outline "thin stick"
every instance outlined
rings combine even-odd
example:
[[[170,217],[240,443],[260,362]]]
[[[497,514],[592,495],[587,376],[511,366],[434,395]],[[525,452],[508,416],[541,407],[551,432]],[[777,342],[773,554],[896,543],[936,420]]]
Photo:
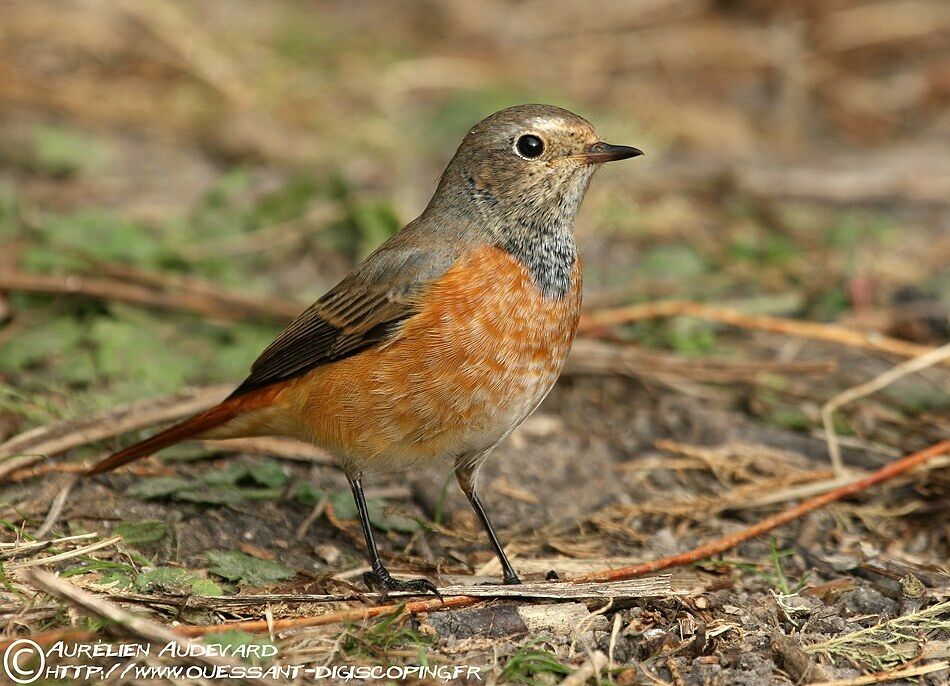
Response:
[[[950,661],[943,660],[931,662],[901,669],[891,670],[841,680],[818,682],[813,683],[809,686],[870,686],[878,683],[895,681],[928,674],[950,669]]]
[[[223,666],[236,667],[239,663],[224,658],[204,655],[198,650],[192,656],[188,650],[189,642],[181,640],[181,635],[158,623],[132,614],[113,604],[58,578],[53,574],[39,570],[26,570],[16,575],[24,582],[64,602],[77,607],[85,613],[107,621],[110,626],[149,643],[165,645],[172,643],[181,647],[183,653],[196,663],[212,666]],[[246,677],[245,681],[260,684],[271,684],[269,680]]]
[[[828,445],[829,454],[834,471],[839,477],[847,473],[842,461],[838,439],[833,422],[833,413],[843,405],[876,392],[904,377],[950,359],[950,342],[912,359],[899,364],[870,380],[840,392],[825,403],[822,408],[821,415]]]
[[[296,529],[294,536],[295,541],[300,541],[305,537],[313,523],[323,514],[329,501],[329,497],[325,495],[319,499],[312,510]]]
[[[945,440],[895,461],[868,475],[767,518],[754,525],[684,553],[636,565],[586,574],[571,580],[575,582],[605,582],[631,578],[673,567],[692,563],[727,551],[748,540],[752,539],[824,506],[848,496],[889,480],[950,451],[950,440]]]
[[[70,475],[67,479],[65,484],[54,499],[49,511],[43,522],[36,532],[35,537],[39,539],[46,535],[55,524],[61,514],[70,493],[78,481],[78,475]]]
[[[404,604],[392,604],[344,610],[313,617],[304,617],[276,620],[269,624],[266,620],[254,620],[208,625],[200,625],[176,627],[175,631],[183,636],[194,637],[235,630],[256,633],[271,631],[276,632],[316,626],[356,622],[384,615],[393,614],[401,609],[405,614],[415,614],[470,606],[483,599],[469,596],[457,596],[442,600],[432,599],[408,602]]]
[[[36,558],[22,562],[9,565],[10,568],[19,570],[24,568],[48,564],[74,558],[112,545],[122,540],[122,536],[113,536],[113,537],[85,546],[54,555],[42,558]]]
[[[134,265],[114,261],[102,260],[84,254],[80,256],[97,271],[122,280],[157,289],[164,292],[177,292],[201,298],[207,298],[233,309],[235,318],[243,311],[250,319],[263,318],[267,320],[291,320],[304,310],[307,305],[282,299],[256,297],[226,289],[219,285],[196,277],[151,270]]]
[[[444,598],[467,596],[485,599],[514,598],[523,599],[550,599],[571,600],[609,598],[625,599],[629,598],[664,597],[678,594],[672,587],[672,574],[662,574],[642,579],[625,580],[620,582],[583,584],[542,582],[516,585],[460,585],[443,587],[438,590]],[[189,607],[205,609],[219,609],[260,605],[341,602],[354,600],[354,593],[332,594],[271,594],[232,596],[193,596],[134,594],[119,591],[108,595],[117,600],[141,603],[175,604],[180,606],[187,598]],[[400,591],[390,593],[389,598],[417,597],[418,594]],[[367,600],[382,599],[379,593],[359,594]]]
[[[166,310],[185,312],[225,320],[259,320],[284,323],[301,311],[300,306],[290,303],[279,305],[270,301],[254,304],[247,297],[235,296],[224,301],[220,298],[193,291],[175,292],[129,282],[125,279],[111,278],[96,278],[78,274],[64,275],[5,271],[0,273],[0,291],[33,293],[57,295],[76,295],[105,300],[114,300]]]
[[[0,463],[0,482],[21,480],[43,474],[43,471],[32,472],[28,468],[37,462],[71,449],[193,414],[211,407],[233,389],[234,383],[197,388],[184,392],[118,406],[105,412],[76,420],[67,420],[29,430],[11,438],[0,445],[0,459],[9,458]],[[291,439],[276,437],[203,441],[210,448],[264,455],[319,464],[333,464],[328,454],[312,445]],[[46,471],[85,471],[83,466],[62,465]]]
[[[766,331],[831,342],[853,347],[889,353],[904,357],[916,357],[930,352],[930,348],[875,333],[865,333],[836,325],[764,315],[751,315],[734,310],[690,301],[662,301],[600,310],[583,314],[577,332],[584,334],[594,334],[597,330],[648,319],[687,316],[723,323],[742,328]]]
[[[595,677],[601,673],[608,664],[608,657],[600,650],[592,652],[589,657],[577,670],[570,674],[561,681],[559,686],[584,686],[590,678]]]
[[[49,546],[55,544],[59,544],[97,537],[99,533],[93,532],[80,534],[43,541],[42,540],[12,543],[0,542],[0,551],[7,549],[22,549]]]
[[[56,473],[79,474],[83,474],[91,467],[93,463],[64,462],[66,463],[49,463],[33,467],[26,467],[7,473],[2,480],[3,483],[15,483]]]
[[[198,412],[212,406],[234,389],[232,383],[195,389],[158,398],[121,405],[102,413],[75,420],[67,420],[29,430],[11,438],[0,445],[0,458],[20,456],[0,463],[0,477],[46,458],[74,448]]]
[[[567,375],[610,375],[664,377],[678,375],[693,381],[706,381],[714,383],[727,383],[737,380],[752,381],[772,375],[827,375],[836,371],[837,365],[834,361],[782,362],[766,360],[735,360],[711,358],[696,359],[642,348],[634,345],[613,343],[580,337],[574,344],[563,373]]]
[[[180,63],[187,71],[223,95],[236,105],[243,108],[252,106],[256,99],[255,90],[243,79],[247,69],[240,68],[237,63],[213,44],[206,28],[190,18],[182,8],[163,0],[152,0],[148,2],[141,0],[123,0],[117,4],[127,13],[133,16],[169,49],[174,52]]]

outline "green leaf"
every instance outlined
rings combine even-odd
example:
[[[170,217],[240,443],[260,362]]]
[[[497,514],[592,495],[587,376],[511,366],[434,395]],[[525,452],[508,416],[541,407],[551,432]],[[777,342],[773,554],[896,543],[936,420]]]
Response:
[[[107,585],[111,586],[115,589],[122,590],[130,590],[134,585],[134,580],[128,575],[118,571],[112,571],[103,574],[99,582],[100,585]]]
[[[336,491],[330,494],[329,500],[333,510],[333,514],[338,518],[343,519],[358,519],[358,511],[354,501],[352,495],[349,491]],[[370,499],[367,503],[368,507],[370,502],[374,499]]]
[[[131,574],[137,573],[137,570],[132,565],[113,562],[109,560],[98,560],[81,556],[82,564],[69,568],[60,573],[63,578],[91,572],[102,571],[108,570]]]
[[[189,488],[176,492],[173,496],[176,500],[207,504],[235,504],[247,500],[261,500],[277,498],[280,494],[279,489],[250,488],[241,488],[234,486],[213,486],[202,488]]]
[[[289,477],[284,471],[282,465],[278,462],[274,460],[265,460],[258,462],[248,464],[248,475],[256,482],[261,485],[273,488],[279,488],[285,485]]]
[[[155,477],[141,480],[129,489],[129,494],[144,499],[155,499],[168,498],[181,501],[213,505],[223,505],[234,504],[249,500],[264,500],[279,497],[281,490],[276,488],[241,488],[234,483],[243,475],[248,474],[245,467],[236,466],[208,473],[216,476],[203,478],[198,482],[177,477]]]
[[[99,210],[82,210],[73,214],[48,216],[42,227],[53,251],[68,247],[106,259],[122,260],[142,265],[160,266],[164,258],[168,257],[168,247],[162,236],[143,225],[127,221]]]
[[[708,271],[708,263],[698,251],[690,245],[680,244],[667,246],[663,245],[652,248],[647,253],[643,261],[643,269],[650,276],[660,279],[675,279],[697,277]]]
[[[385,506],[377,520],[371,519],[376,527],[384,531],[395,531],[405,533],[413,533],[419,530],[421,527],[418,521],[414,518],[400,514],[394,510]]]
[[[180,568],[166,567],[159,567],[138,574],[133,582],[135,587],[139,592],[183,593],[187,591],[190,586],[190,582],[193,575],[186,570]]]
[[[380,244],[395,234],[401,228],[401,223],[392,206],[386,202],[379,201],[377,202],[365,202],[358,205],[352,210],[352,220],[360,236],[359,251],[359,257],[365,257]]]
[[[134,381],[154,392],[162,392],[181,387],[200,374],[200,362],[184,350],[170,345],[166,339],[169,332],[165,324],[150,318],[137,317],[133,320],[98,317],[90,328],[91,341],[94,346],[98,371],[103,376],[127,382]]]
[[[123,537],[123,542],[130,546],[139,546],[151,544],[161,540],[169,533],[169,528],[167,524],[158,520],[143,520],[138,522],[132,521],[119,523],[115,528],[115,533]]]
[[[316,488],[307,481],[298,483],[294,495],[297,501],[306,506],[310,507],[314,507],[324,495],[323,491]]]
[[[387,506],[384,500],[376,498],[368,498],[367,504],[370,520],[373,526],[383,531],[397,531],[405,533],[412,533],[419,530],[420,524],[414,519],[397,513]],[[358,511],[350,491],[338,491],[331,494],[330,499],[334,514],[338,517],[344,519],[358,519]]]
[[[224,592],[220,585],[212,580],[199,577],[195,572],[179,568],[165,567],[160,567],[138,574],[134,581],[134,587],[141,592],[168,593],[180,594],[189,592],[204,596],[222,596]]]
[[[215,596],[215,597],[224,595],[224,592],[220,585],[209,579],[196,578],[191,583],[192,592],[197,595],[204,596]]]
[[[58,126],[42,126],[34,131],[34,153],[39,166],[50,173],[58,175],[70,175],[80,170],[97,164],[102,160],[103,152],[96,140],[77,130]]]
[[[248,466],[243,463],[237,462],[232,462],[221,468],[207,471],[199,477],[201,482],[210,486],[236,486],[239,481],[248,477],[249,473]]]
[[[707,322],[687,317],[679,317],[668,323],[668,329],[669,343],[675,351],[688,355],[696,356],[709,352],[716,342],[716,334],[712,326]]]
[[[83,338],[83,329],[74,319],[67,317],[42,320],[27,326],[19,331],[11,344],[0,346],[0,372],[10,373],[20,371],[25,367],[42,363],[47,366],[57,360],[74,356],[77,347]]]
[[[208,557],[213,566],[209,567],[210,572],[229,580],[241,582],[253,586],[267,585],[293,576],[295,572],[291,569],[272,561],[258,559],[239,551],[212,551],[208,553]]]
[[[177,477],[153,477],[140,480],[129,488],[128,493],[133,496],[148,500],[168,497],[182,490],[195,487],[193,482]]]

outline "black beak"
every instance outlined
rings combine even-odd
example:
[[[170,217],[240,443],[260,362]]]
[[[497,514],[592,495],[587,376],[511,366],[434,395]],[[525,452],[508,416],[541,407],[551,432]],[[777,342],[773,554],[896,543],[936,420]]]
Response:
[[[589,164],[599,164],[611,161],[621,160],[644,155],[642,151],[634,147],[618,145],[614,145],[603,142],[597,142],[588,147],[587,152],[581,157]]]

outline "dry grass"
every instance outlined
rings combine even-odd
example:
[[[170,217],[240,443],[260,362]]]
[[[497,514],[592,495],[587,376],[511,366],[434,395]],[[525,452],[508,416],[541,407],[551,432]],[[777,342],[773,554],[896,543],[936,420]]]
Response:
[[[412,623],[402,614],[372,620],[373,606],[351,583],[365,566],[343,486],[322,453],[285,442],[261,441],[189,447],[105,481],[74,481],[85,464],[155,425],[201,408],[227,392],[282,323],[420,209],[459,136],[480,116],[515,101],[556,101],[589,116],[608,140],[637,145],[649,153],[636,168],[601,172],[576,229],[585,258],[588,311],[564,383],[486,467],[484,486],[516,564],[538,584],[551,568],[568,577],[660,559],[741,530],[798,501],[834,491],[824,436],[836,436],[844,462],[857,478],[948,436],[948,371],[935,350],[947,342],[950,168],[938,154],[946,122],[946,11],[938,0],[832,3],[602,2],[595,13],[578,3],[339,3],[148,0],[108,3],[20,1],[0,6],[0,497],[3,639],[34,633],[73,641],[103,626],[77,614],[75,601],[39,593],[15,575],[42,565],[70,587],[162,626],[200,627],[242,620],[270,628],[286,662],[482,663],[492,678],[519,683],[612,678],[615,683],[789,682],[781,657],[766,647],[776,626],[827,673],[855,663],[863,671],[895,666],[945,640],[948,534],[932,524],[947,518],[947,462],[942,459],[778,529],[776,541],[752,541],[675,576],[669,596],[581,604],[578,637],[504,612],[544,604],[506,601],[489,615],[459,606]],[[457,584],[495,571],[476,522],[440,477],[380,480],[373,505],[384,547],[399,570]],[[939,682],[934,661],[897,672]],[[788,612],[768,599],[808,586]],[[300,627],[326,611],[352,625]],[[909,575],[921,581],[921,595],[909,598],[898,582]],[[483,634],[505,622],[532,628],[490,638]],[[867,605],[889,617],[868,628],[860,618]],[[461,636],[472,621],[481,635]]]

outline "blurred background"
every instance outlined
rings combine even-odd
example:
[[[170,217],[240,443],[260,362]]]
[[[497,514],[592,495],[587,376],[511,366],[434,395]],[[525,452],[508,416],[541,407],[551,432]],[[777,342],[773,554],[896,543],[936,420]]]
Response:
[[[576,226],[587,265],[587,303],[592,306],[674,297],[713,300],[763,312],[845,322],[928,344],[946,337],[950,274],[950,5],[939,0],[811,1],[614,0],[596,3],[484,0],[463,3],[311,2],[285,0],[209,0],[200,4],[167,0],[7,0],[0,8],[0,272],[102,273],[104,262],[206,279],[243,293],[311,302],[372,248],[421,211],[456,144],[474,122],[505,105],[536,101],[563,105],[594,121],[606,140],[642,147],[646,158],[600,172]],[[7,324],[0,332],[0,377],[23,390],[49,390],[55,404],[105,405],[197,383],[238,379],[277,327],[253,322],[216,326],[196,317],[175,319],[125,305],[14,294],[6,299]],[[706,324],[683,322],[631,331],[640,341],[691,353],[707,351],[716,338]]]
[[[903,356],[685,317],[644,318],[579,338],[566,373],[539,411],[500,447],[481,475],[488,506],[518,569],[541,579],[551,568],[569,574],[669,555],[746,525],[832,478],[820,409],[829,399],[950,338],[950,4],[944,0],[605,0],[597,3],[492,0],[396,2],[364,0],[0,0],[0,456],[0,536],[123,535],[121,547],[62,564],[62,576],[146,592],[221,592],[286,580],[285,592],[337,592],[335,574],[356,581],[365,563],[348,487],[339,473],[264,444],[239,449],[187,443],[110,477],[76,482],[81,465],[149,433],[171,401],[148,400],[191,386],[222,385],[197,393],[206,404],[224,395],[286,322],[422,209],[459,141],[475,122],[502,107],[531,101],[558,104],[589,118],[607,141],[640,147],[647,156],[600,170],[577,220],[588,310],[675,299],[700,301],[740,312],[814,321],[890,337]],[[827,581],[814,617],[833,612],[836,626],[805,623],[813,641],[898,613],[896,580],[912,573],[930,587],[945,589],[949,534],[933,523],[947,520],[950,486],[946,460],[811,516],[704,566],[710,573],[685,585],[709,591],[710,604],[659,599],[616,612],[625,628],[618,644],[605,632],[598,645],[621,665],[667,652],[701,683],[708,656],[722,656],[723,683],[801,683],[773,678],[784,662],[771,649],[776,626],[796,635],[806,629],[770,599]],[[373,517],[392,567],[443,580],[498,573],[472,510],[443,477],[415,474],[368,481]],[[945,361],[840,409],[833,418],[850,468],[869,470],[950,435],[950,374]],[[9,634],[70,623],[75,615],[0,589],[0,615]],[[162,620],[210,621],[167,604],[154,606]],[[146,402],[77,426],[62,423],[142,399]],[[496,666],[509,644],[477,659]],[[328,633],[323,648],[335,653],[342,642]]]

